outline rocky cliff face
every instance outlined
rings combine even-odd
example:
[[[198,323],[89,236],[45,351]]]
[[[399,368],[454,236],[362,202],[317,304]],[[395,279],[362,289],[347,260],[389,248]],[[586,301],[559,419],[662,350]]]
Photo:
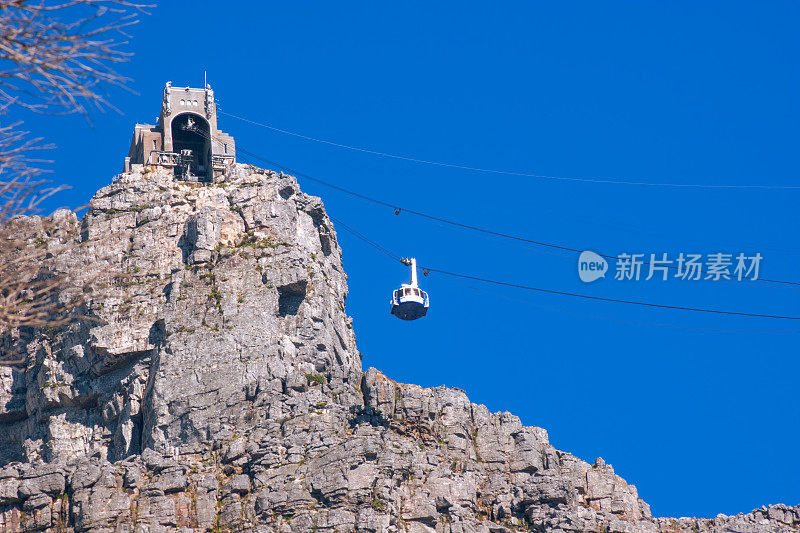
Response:
[[[394,382],[372,368],[363,373],[351,323],[345,312],[346,278],[334,229],[319,199],[302,194],[291,177],[238,164],[230,178],[207,186],[174,181],[168,172],[137,167],[98,192],[81,222],[68,210],[47,219],[32,217],[12,221],[33,247],[72,242],[75,246],[58,257],[58,269],[72,273],[75,283],[61,295],[65,302],[80,294],[84,302],[68,327],[39,331],[19,330],[1,340],[2,350],[27,355],[25,367],[0,367],[0,526],[3,530],[104,531],[226,530],[237,531],[558,531],[799,531],[800,507],[773,505],[746,514],[710,520],[655,518],[636,491],[599,458],[592,466],[549,445],[545,429],[523,426],[517,417],[470,403],[464,391],[443,387],[428,389]]]

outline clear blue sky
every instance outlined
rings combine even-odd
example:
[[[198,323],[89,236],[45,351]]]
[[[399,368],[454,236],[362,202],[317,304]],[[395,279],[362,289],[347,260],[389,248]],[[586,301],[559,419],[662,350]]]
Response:
[[[55,180],[74,184],[56,203],[79,206],[121,169],[135,122],[152,122],[159,111],[163,83],[201,86],[205,69],[224,110],[287,129],[348,144],[427,159],[558,176],[684,183],[798,185],[799,8],[796,2],[506,2],[499,8],[471,2],[337,3],[164,1],[133,33],[133,60],[119,69],[131,77],[138,96],[114,90],[109,94],[124,114],[95,115],[93,127],[78,117],[24,117],[28,127],[55,143]],[[407,270],[340,230],[351,293],[348,301],[365,367],[375,366],[396,380],[430,386],[444,384],[465,389],[472,401],[519,415],[524,423],[546,427],[555,446],[590,461],[601,455],[663,516],[734,514],[773,502],[800,503],[800,422],[798,333],[711,332],[683,329],[800,330],[796,321],[725,317],[602,303],[462,282],[438,275],[421,278],[433,301],[428,317],[410,324],[388,315],[389,292],[408,277]],[[373,157],[287,137],[222,116],[219,127],[235,136],[238,145],[301,171],[383,199],[464,222],[578,248],[610,253],[762,253],[761,276],[800,281],[797,210],[800,190],[685,189],[568,182],[459,171]],[[760,313],[800,315],[800,288],[757,283],[579,281],[576,256],[457,230],[380,208],[300,179],[304,191],[322,196],[330,213],[403,255],[415,255],[423,264],[487,277],[601,296]],[[630,324],[624,321],[656,323],[675,327]]]

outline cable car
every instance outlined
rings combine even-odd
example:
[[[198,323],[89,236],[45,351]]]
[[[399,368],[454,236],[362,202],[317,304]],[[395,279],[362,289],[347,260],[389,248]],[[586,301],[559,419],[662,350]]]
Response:
[[[390,304],[390,310],[391,314],[403,320],[415,320],[426,315],[429,305],[429,301],[428,294],[418,287],[416,264],[415,258],[404,258],[401,262],[411,267],[411,284],[402,284],[401,287],[393,292]]]

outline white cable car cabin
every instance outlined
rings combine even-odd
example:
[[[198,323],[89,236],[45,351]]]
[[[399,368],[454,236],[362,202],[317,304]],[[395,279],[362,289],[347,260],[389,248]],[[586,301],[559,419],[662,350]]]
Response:
[[[416,259],[402,259],[403,263],[411,267],[411,284],[402,284],[401,287],[393,292],[390,304],[390,310],[391,314],[403,320],[415,320],[426,315],[429,305],[429,301],[428,294],[418,287],[416,265]]]

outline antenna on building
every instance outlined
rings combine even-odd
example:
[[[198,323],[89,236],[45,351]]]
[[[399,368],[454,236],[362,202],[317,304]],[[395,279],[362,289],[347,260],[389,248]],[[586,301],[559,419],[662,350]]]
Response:
[[[203,87],[204,89],[207,88],[207,71],[204,70],[204,82]]]

